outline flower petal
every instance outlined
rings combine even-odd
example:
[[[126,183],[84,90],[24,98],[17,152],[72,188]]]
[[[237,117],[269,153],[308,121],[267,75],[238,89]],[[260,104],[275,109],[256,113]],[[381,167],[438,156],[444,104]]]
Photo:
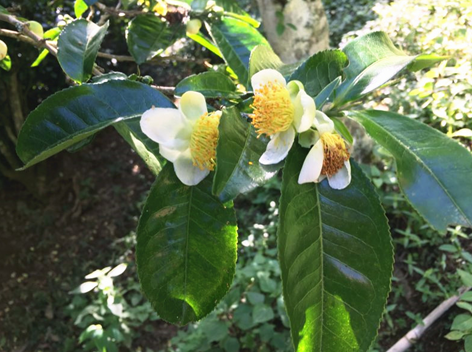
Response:
[[[205,98],[201,93],[192,91],[188,91],[182,95],[180,102],[179,108],[183,115],[188,121],[193,123],[200,117],[208,111],[206,103]]]
[[[346,188],[350,183],[351,181],[351,168],[349,160],[345,162],[343,167],[334,175],[330,177],[328,177],[328,181],[331,188],[339,190]]]
[[[198,166],[193,166],[193,162],[189,148],[178,156],[174,163],[174,170],[177,176],[182,183],[188,186],[194,186],[201,182],[210,172],[208,169],[201,170]]]
[[[159,147],[159,153],[167,160],[171,162],[175,162],[175,161],[182,152],[181,150],[168,148],[161,144]]]
[[[297,132],[302,132],[306,131],[312,127],[315,118],[316,112],[316,106],[313,98],[308,95],[304,90],[300,90],[294,102],[294,109],[295,107],[294,116],[294,124]]]
[[[259,160],[260,163],[266,165],[275,164],[283,160],[287,155],[293,144],[295,137],[295,131],[291,126],[287,131],[281,132],[273,135],[271,141],[268,143],[266,151],[263,153]]]
[[[279,83],[284,86],[286,86],[286,81],[282,74],[277,71],[273,69],[266,69],[258,72],[252,76],[251,80],[251,84],[254,91],[258,90],[259,89],[264,85],[270,82],[275,83]]]
[[[334,124],[332,120],[325,114],[321,111],[317,110],[315,114],[315,119],[313,120],[313,124],[321,134],[326,133],[333,133],[334,131]]]
[[[323,144],[320,139],[311,149],[306,157],[300,172],[298,182],[300,184],[312,182],[320,182],[320,176],[323,164],[323,157],[324,159],[323,150]]]
[[[191,132],[191,126],[186,124],[181,114],[177,109],[169,108],[151,108],[143,113],[140,122],[141,129],[149,138],[158,143],[170,148],[176,147],[181,148],[189,143]]]

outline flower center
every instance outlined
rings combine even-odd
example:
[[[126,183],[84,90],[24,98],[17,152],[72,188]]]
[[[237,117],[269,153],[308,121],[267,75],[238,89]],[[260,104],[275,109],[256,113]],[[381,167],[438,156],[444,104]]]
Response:
[[[216,162],[216,148],[219,134],[218,127],[221,115],[221,111],[215,111],[217,112],[206,113],[199,117],[194,126],[190,141],[190,150],[194,166],[198,166],[202,170],[207,169],[213,172]]]
[[[324,156],[322,169],[321,172],[322,175],[332,176],[336,174],[344,165],[345,161],[349,160],[350,154],[347,149],[346,145],[344,141],[338,134],[328,133],[322,133],[321,138],[323,145],[323,152]]]
[[[254,109],[253,113],[249,115],[252,119],[252,123],[256,129],[259,135],[264,134],[269,136],[279,132],[285,131],[289,128],[293,121],[294,115],[294,107],[291,101],[289,93],[287,89],[282,84],[274,82],[270,82],[256,90],[252,107]]]

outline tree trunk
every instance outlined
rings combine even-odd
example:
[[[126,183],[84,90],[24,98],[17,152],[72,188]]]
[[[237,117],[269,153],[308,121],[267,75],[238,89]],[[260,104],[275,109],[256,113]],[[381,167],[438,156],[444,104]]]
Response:
[[[265,33],[274,50],[281,58],[286,63],[293,63],[306,58],[321,50],[325,50],[329,48],[329,29],[326,15],[321,0],[291,0],[287,1],[273,0],[257,0]]]

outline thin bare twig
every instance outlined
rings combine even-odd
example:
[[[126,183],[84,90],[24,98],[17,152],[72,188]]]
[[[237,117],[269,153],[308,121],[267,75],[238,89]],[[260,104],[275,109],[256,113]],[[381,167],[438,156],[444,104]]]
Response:
[[[39,44],[32,39],[18,32],[6,29],[0,28],[0,36],[3,36],[8,37],[22,41],[34,46],[38,46]]]
[[[429,314],[423,321],[423,325],[417,325],[414,329],[410,330],[407,334],[390,348],[387,352],[403,352],[407,350],[420,339],[424,332],[438,319],[447,311],[458,302],[463,294],[472,288],[466,287],[461,287],[459,290],[459,294],[451,297],[444,301]]]
[[[161,64],[166,61],[186,62],[190,62],[203,65],[207,65],[207,64],[210,59],[206,58],[199,59],[187,58],[175,55],[171,56],[158,56],[149,61],[145,62],[148,64]],[[99,52],[98,57],[104,58],[112,60],[113,59],[120,62],[135,62],[134,58],[130,56],[110,54],[110,53]]]
[[[107,7],[106,5],[97,2],[97,3],[93,4],[101,11],[107,13],[113,16],[120,17],[134,17],[138,15],[146,14],[150,13],[142,10],[122,10],[118,8]]]

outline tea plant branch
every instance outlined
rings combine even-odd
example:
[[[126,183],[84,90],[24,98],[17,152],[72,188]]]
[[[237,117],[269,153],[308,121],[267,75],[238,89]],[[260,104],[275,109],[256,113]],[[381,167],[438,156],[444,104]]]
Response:
[[[425,331],[437,320],[446,312],[453,306],[458,302],[463,294],[471,289],[470,287],[461,287],[459,290],[459,294],[451,297],[444,301],[438,306],[423,320],[423,324],[418,324],[415,328],[411,330],[401,339],[390,348],[387,352],[403,352],[407,350],[420,339]]]
[[[148,14],[150,13],[142,10],[124,10],[117,8],[108,7],[105,5],[98,2],[93,5],[95,6],[101,11],[110,15],[117,17],[133,17],[144,14]]]
[[[37,47],[42,47],[46,49],[53,55],[57,57],[57,48],[53,43],[42,38],[35,33],[29,29],[29,25],[26,23],[19,20],[14,16],[1,13],[0,16],[0,21],[6,22],[12,25],[16,28],[18,32],[3,30],[12,35],[15,33],[18,33],[18,35],[15,34],[16,38],[20,40],[26,41],[31,44]],[[94,68],[92,72],[95,75],[102,75],[102,72],[98,68]],[[29,41],[23,38],[24,36],[30,39]]]
[[[37,42],[30,38],[16,31],[0,28],[0,36],[8,37],[22,41],[34,46],[38,46],[39,45]]]

